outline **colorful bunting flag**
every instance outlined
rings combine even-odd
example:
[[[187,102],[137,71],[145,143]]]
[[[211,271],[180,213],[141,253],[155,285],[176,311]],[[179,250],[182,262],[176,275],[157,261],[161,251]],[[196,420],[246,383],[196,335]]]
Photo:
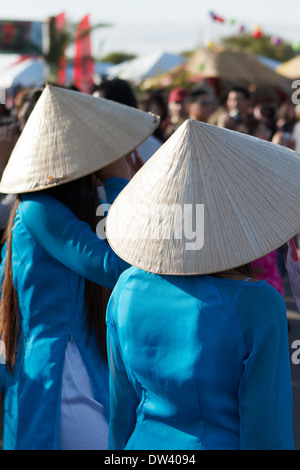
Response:
[[[66,81],[66,75],[67,59],[65,53],[65,49],[59,61],[59,68],[57,80],[57,85],[61,86],[65,85]],[[63,34],[65,30],[66,21],[65,18],[65,13],[62,13],[55,17],[55,27],[58,33],[59,34]]]
[[[79,90],[86,93],[90,92],[93,83],[94,63],[91,51],[90,26],[89,15],[86,15],[78,25],[76,33],[75,51],[74,66],[74,72],[73,77],[74,85],[79,88]]]
[[[213,11],[209,11],[208,13],[212,21],[223,23],[227,23],[231,25],[235,25],[237,24],[237,20],[233,18],[228,19],[228,20],[218,15],[214,12]],[[261,25],[255,25],[251,33],[253,38],[257,39],[261,39],[264,35],[264,34],[260,26]],[[271,44],[274,46],[278,46],[282,44],[283,40],[278,36],[272,36],[270,40]],[[238,25],[238,29],[239,33],[244,33],[245,31],[245,26],[241,24],[242,25]],[[293,49],[296,50],[300,50],[300,42],[292,45]]]

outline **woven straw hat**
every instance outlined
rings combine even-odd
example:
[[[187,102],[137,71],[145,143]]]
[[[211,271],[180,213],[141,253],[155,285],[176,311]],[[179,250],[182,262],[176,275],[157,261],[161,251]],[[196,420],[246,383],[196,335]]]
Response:
[[[153,273],[186,275],[215,273],[243,265],[261,257],[283,245],[300,230],[300,156],[289,149],[234,131],[188,119],[147,162],[118,196],[110,209],[106,223],[106,233],[109,243],[118,255],[132,265]]]
[[[0,182],[0,193],[19,193],[35,191],[65,183],[77,179],[100,169],[115,161],[129,153],[153,133],[159,123],[159,118],[149,113],[111,101],[75,91],[47,85],[34,108],[11,155]]]

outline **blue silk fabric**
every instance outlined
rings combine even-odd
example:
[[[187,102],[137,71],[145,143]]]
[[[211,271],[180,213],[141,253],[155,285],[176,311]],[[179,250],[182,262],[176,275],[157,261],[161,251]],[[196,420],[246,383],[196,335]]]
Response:
[[[63,367],[66,347],[69,340],[75,341],[82,357],[92,383],[94,398],[103,404],[107,418],[109,417],[108,366],[102,357],[93,332],[90,339],[85,319],[84,302],[85,278],[108,288],[113,289],[120,273],[129,266],[116,256],[107,243],[97,237],[88,224],[77,219],[71,210],[54,198],[41,192],[30,194],[24,195],[18,208],[13,229],[12,252],[13,281],[18,296],[21,333],[19,340],[17,363],[13,375],[1,365],[0,389],[5,395],[5,408],[3,449],[43,450],[57,449],[59,444],[59,429],[61,386]],[[120,178],[112,178],[104,184],[108,199],[111,203],[128,182]]]
[[[110,368],[110,416],[109,449],[193,450],[198,449],[293,449],[292,390],[288,341],[286,308],[282,296],[264,281],[256,282],[242,281],[211,276],[160,276],[132,267],[121,275],[111,296],[107,312],[109,364]]]

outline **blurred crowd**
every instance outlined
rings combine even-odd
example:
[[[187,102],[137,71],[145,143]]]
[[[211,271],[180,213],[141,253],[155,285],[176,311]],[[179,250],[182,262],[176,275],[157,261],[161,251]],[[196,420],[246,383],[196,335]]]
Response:
[[[111,80],[103,80],[99,85],[95,85],[91,91],[92,95],[116,101],[160,116],[160,125],[151,137],[139,148],[142,164],[155,153],[158,149],[176,130],[186,119],[195,120],[240,132],[287,147],[300,153],[300,108],[289,99],[283,102],[257,101],[247,89],[239,85],[232,87],[224,97],[216,99],[211,89],[200,86],[196,86],[192,91],[180,86],[169,89],[156,89],[145,91],[135,89],[126,81],[116,78]],[[30,114],[43,90],[42,88],[18,89],[15,94],[12,107],[8,109],[5,105],[1,105],[0,112],[0,176]],[[256,277],[267,280],[284,296],[283,278],[284,270],[283,256],[280,249],[253,264]],[[14,195],[1,195],[0,216],[0,231],[4,232]],[[73,90],[77,88],[70,86]]]
[[[164,143],[185,119],[191,119],[204,122],[244,133],[288,147],[296,151],[300,152],[299,132],[300,108],[292,103],[291,99],[283,102],[265,102],[261,101],[257,102],[246,88],[237,85],[228,90],[228,94],[217,101],[209,89],[199,87],[190,92],[182,87],[177,87],[169,91],[166,98],[166,93],[160,90],[147,92],[139,105],[144,110],[158,113],[161,117],[161,124],[156,134]]]
[[[300,106],[294,105],[290,98],[284,102],[257,101],[246,88],[238,85],[229,89],[227,95],[217,99],[209,88],[201,87],[196,87],[191,91],[181,86],[169,89],[155,89],[143,92],[134,88],[126,81],[117,78],[110,80],[105,80],[92,88],[91,93],[95,96],[102,96],[159,115],[161,120],[160,126],[154,134],[161,143],[165,142],[176,129],[187,119],[191,119],[208,123],[245,133],[288,147],[298,152],[300,151],[299,125],[300,117]],[[37,100],[42,92],[43,88],[19,88],[15,93],[12,106],[9,110],[4,104],[0,105],[0,132],[1,144],[0,173],[17,139]],[[70,89],[77,89],[72,85]]]

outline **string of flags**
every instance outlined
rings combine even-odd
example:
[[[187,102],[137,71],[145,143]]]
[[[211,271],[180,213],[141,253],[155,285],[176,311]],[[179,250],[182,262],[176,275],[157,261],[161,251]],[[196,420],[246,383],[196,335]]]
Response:
[[[237,25],[237,20],[233,18],[227,19],[219,15],[212,11],[209,11],[208,13],[212,21],[222,24],[226,23],[232,25]],[[252,29],[251,33],[253,38],[260,39],[264,37],[264,33],[260,25],[256,24]],[[278,36],[272,36],[270,39],[272,46],[280,46],[283,42],[282,38]],[[291,47],[296,51],[300,51],[300,41],[295,43],[291,44]],[[241,23],[238,27],[239,33],[244,33],[246,30],[245,26]]]
[[[237,20],[233,18],[227,19],[219,15],[212,11],[209,11],[209,15],[212,21],[219,23],[226,23],[231,25],[235,25],[237,24]],[[242,24],[240,24],[238,29],[240,33],[243,33],[245,30],[246,29],[244,25]],[[257,31],[261,31],[260,26],[258,25],[256,25],[255,30]]]

